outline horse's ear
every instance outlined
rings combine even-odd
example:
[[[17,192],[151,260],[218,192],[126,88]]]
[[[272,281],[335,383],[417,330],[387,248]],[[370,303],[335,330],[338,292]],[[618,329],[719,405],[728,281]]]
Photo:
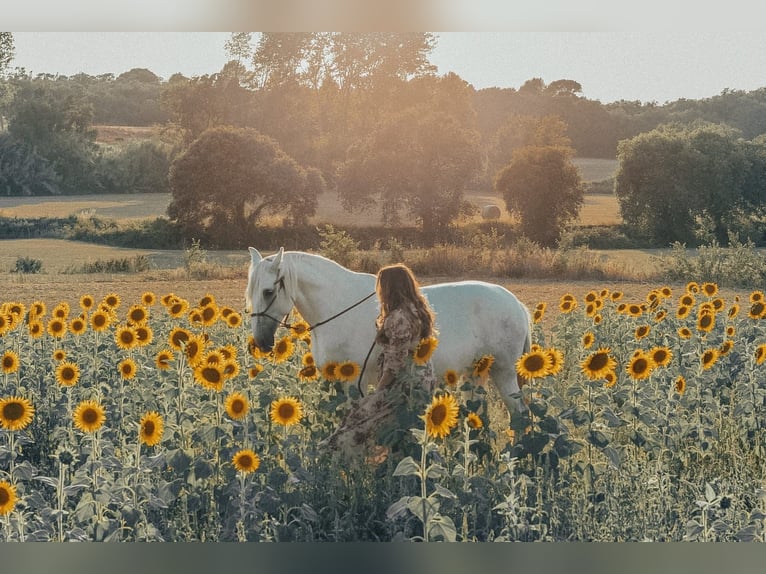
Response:
[[[281,264],[284,253],[284,248],[282,247],[281,246],[278,252],[275,256],[273,261],[273,265],[274,269],[279,269],[279,268]]]
[[[251,259],[252,263],[257,264],[263,258],[257,249],[253,247],[249,247],[249,251],[251,255]]]

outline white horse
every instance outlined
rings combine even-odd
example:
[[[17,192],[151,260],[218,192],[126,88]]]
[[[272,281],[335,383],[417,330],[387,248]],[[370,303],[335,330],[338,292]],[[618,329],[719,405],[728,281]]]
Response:
[[[362,366],[375,337],[375,320],[379,312],[379,304],[375,295],[376,275],[354,272],[322,256],[303,252],[280,251],[264,259],[255,248],[250,247],[251,259],[245,299],[247,312],[251,313],[252,331],[255,343],[262,351],[272,350],[276,331],[294,306],[311,327],[312,353],[319,367],[330,361],[353,361]],[[522,380],[516,375],[515,362],[531,345],[531,321],[529,311],[511,292],[499,285],[477,281],[459,281],[421,287],[434,312],[439,343],[431,361],[439,378],[449,369],[467,373],[482,355],[491,354],[495,360],[490,370],[490,377],[510,412],[518,412],[521,405],[518,400]],[[362,389],[376,382],[376,360],[379,350],[376,346],[370,356],[362,380]]]

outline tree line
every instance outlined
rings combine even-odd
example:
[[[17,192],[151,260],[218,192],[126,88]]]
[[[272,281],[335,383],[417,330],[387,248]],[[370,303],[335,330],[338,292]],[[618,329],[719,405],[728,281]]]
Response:
[[[757,233],[760,215],[762,135],[766,130],[766,88],[750,92],[729,91],[701,101],[681,100],[664,104],[623,101],[606,104],[583,97],[580,83],[565,78],[548,83],[534,77],[518,88],[476,89],[454,73],[438,76],[428,58],[438,39],[429,33],[299,33],[233,33],[225,47],[231,60],[217,73],[189,78],[176,74],[165,80],[142,68],[118,75],[30,76],[23,70],[10,70],[14,46],[10,33],[0,33],[0,195],[153,191],[174,193],[169,215],[191,235],[225,228],[229,243],[239,243],[269,213],[287,213],[287,222],[299,225],[314,213],[317,195],[326,189],[335,190],[348,210],[379,208],[384,225],[399,225],[404,215],[414,215],[424,232],[438,232],[471,210],[464,198],[467,189],[497,193],[520,219],[523,232],[538,243],[553,246],[581,206],[585,187],[571,161],[573,156],[618,157],[621,168],[614,185],[627,226],[657,242],[698,237],[705,228],[718,239],[733,230]],[[94,124],[160,125],[160,137],[128,146],[107,147],[95,144]],[[706,178],[691,159],[686,170],[677,170],[682,153],[698,159],[714,152],[721,155],[704,165]],[[665,224],[672,212],[683,224]],[[698,180],[678,183],[685,173]],[[717,145],[703,145],[704,138],[717,139]]]

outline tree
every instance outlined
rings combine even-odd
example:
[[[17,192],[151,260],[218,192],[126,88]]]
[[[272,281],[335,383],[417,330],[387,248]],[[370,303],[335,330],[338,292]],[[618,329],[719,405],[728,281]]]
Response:
[[[0,74],[3,73],[13,59],[15,54],[14,40],[12,32],[0,32]]]
[[[172,163],[170,170],[170,187],[173,198],[168,208],[168,216],[180,224],[188,237],[206,236],[218,246],[241,247],[252,241],[255,227],[264,215],[288,212],[293,220],[301,221],[315,212],[318,194],[323,190],[322,180],[312,171],[307,172],[281,150],[273,140],[251,129],[221,127],[207,130],[181,155]]]
[[[578,170],[571,161],[572,152],[570,148],[551,146],[533,146],[521,147],[516,150],[510,163],[499,173],[495,182],[495,188],[504,198],[507,210],[520,217],[522,232],[530,239],[544,246],[554,246],[559,239],[566,224],[576,217],[583,202],[584,188]]]
[[[347,209],[382,208],[383,224],[398,224],[404,211],[417,217],[422,230],[427,233],[440,231],[456,218],[464,207],[464,193],[479,174],[480,158],[477,132],[465,128],[449,114],[431,111],[428,107],[416,106],[388,119],[361,144],[351,149],[348,158],[339,171],[336,188]]]

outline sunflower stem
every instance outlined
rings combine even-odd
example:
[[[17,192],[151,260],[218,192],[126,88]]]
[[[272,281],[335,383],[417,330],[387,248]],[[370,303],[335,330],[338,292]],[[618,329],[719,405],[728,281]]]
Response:
[[[57,485],[57,518],[58,542],[64,542],[63,516],[64,498],[64,465],[59,461],[58,465],[59,467],[59,473]]]
[[[427,514],[427,482],[426,469],[427,455],[428,433],[424,431],[424,438],[421,450],[420,478],[421,480],[421,499],[423,515],[423,538],[424,542],[429,542],[429,527],[428,529],[429,518]]]
[[[15,432],[11,430],[8,434],[9,439],[8,437],[10,456],[10,460],[9,475],[12,483],[14,479],[15,461]]]

